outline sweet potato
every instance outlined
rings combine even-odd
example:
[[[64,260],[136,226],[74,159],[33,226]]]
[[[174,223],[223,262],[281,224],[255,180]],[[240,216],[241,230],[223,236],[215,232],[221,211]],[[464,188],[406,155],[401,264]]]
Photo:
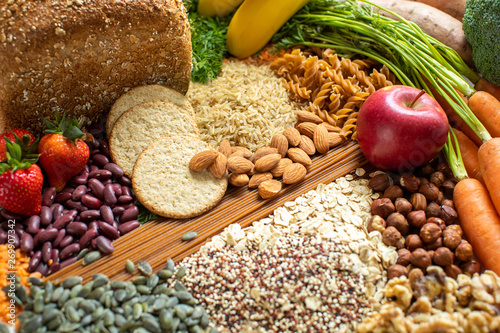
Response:
[[[438,9],[448,14],[458,20],[462,21],[464,14],[465,10],[465,6],[466,0],[410,0],[423,3]]]
[[[435,8],[420,2],[401,0],[371,0],[371,2],[390,10],[415,23],[426,33],[453,49],[460,55],[469,66],[473,67],[474,65],[472,58],[472,50],[471,46],[468,42],[462,29],[462,22]],[[393,18],[393,16],[385,12],[381,12],[382,15]]]

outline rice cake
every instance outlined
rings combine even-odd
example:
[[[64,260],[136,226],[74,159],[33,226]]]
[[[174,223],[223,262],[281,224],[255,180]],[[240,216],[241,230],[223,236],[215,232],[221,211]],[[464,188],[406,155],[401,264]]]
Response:
[[[128,110],[120,116],[113,127],[109,140],[109,146],[112,160],[122,168],[126,176],[131,177],[135,162],[140,153],[152,143],[164,137],[174,135],[191,135],[199,137],[199,131],[194,121],[187,111],[169,102],[161,102],[158,101],[142,103]]]
[[[137,198],[147,209],[161,216],[172,218],[190,218],[200,215],[214,207],[224,196],[228,183],[227,175],[221,178],[217,178],[207,169],[197,172],[190,170],[189,163],[194,155],[205,150],[212,149],[210,145],[195,136],[171,136],[156,141],[143,151],[138,158],[133,170],[132,185]]]

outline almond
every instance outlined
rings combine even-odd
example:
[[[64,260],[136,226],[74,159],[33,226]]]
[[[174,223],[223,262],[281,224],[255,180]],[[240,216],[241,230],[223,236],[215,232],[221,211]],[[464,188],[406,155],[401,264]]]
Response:
[[[322,125],[326,128],[328,132],[332,132],[339,133],[341,130],[341,128],[330,124],[326,122],[323,122]]]
[[[197,153],[191,159],[189,163],[189,168],[194,171],[200,171],[208,167],[213,164],[218,154],[218,152],[214,150],[208,150]]]
[[[234,186],[240,187],[244,186],[249,183],[249,179],[248,175],[244,174],[235,173],[231,173],[229,177],[229,183]]]
[[[298,144],[298,148],[302,149],[306,154],[310,155],[314,155],[316,151],[316,148],[314,144],[313,140],[308,137],[304,135],[301,135],[301,141],[299,145]]]
[[[227,160],[226,156],[222,153],[218,153],[217,157],[214,162],[210,167],[210,170],[214,176],[218,178],[222,178],[226,172],[227,164]]]
[[[343,142],[344,140],[344,138],[338,133],[329,132],[328,135],[329,148],[332,148],[337,146]]]
[[[301,164],[297,163],[293,163],[293,164],[287,166],[284,171],[283,176],[283,183],[286,184],[293,184],[298,182],[304,179],[306,175],[307,171],[305,167]]]
[[[263,173],[256,173],[251,177],[249,182],[248,185],[249,188],[257,188],[262,181],[271,180],[273,177],[274,176],[270,173],[272,172],[265,172]]]
[[[267,180],[259,184],[258,189],[259,194],[263,199],[267,199],[276,196],[280,191],[282,186],[281,182],[280,182],[276,180]]]
[[[239,156],[233,156],[228,159],[227,163],[227,167],[230,172],[237,173],[246,173],[252,170],[253,166],[253,163],[243,157]]]
[[[316,149],[319,153],[324,154],[328,152],[329,148],[329,143],[328,132],[325,126],[321,124],[316,127],[313,138],[314,144],[316,148]]]
[[[255,174],[256,173],[255,166],[254,164],[252,168],[252,169],[246,173],[247,175],[251,176]]]
[[[226,158],[229,158],[232,152],[232,148],[230,144],[229,140],[226,139],[221,142],[218,149],[219,152],[225,155]]]
[[[273,177],[278,178],[282,176],[285,168],[289,165],[293,163],[293,161],[288,158],[282,158],[276,166],[272,169],[270,171]]]
[[[310,166],[312,162],[310,158],[302,149],[298,148],[290,148],[288,151],[288,157],[293,161],[297,163],[303,164],[305,166]]]
[[[277,154],[278,152],[279,151],[275,148],[273,148],[266,146],[258,149],[254,154],[252,160],[253,163],[256,163],[258,159],[259,159],[264,156],[270,154]]]
[[[288,140],[284,135],[280,134],[275,134],[271,140],[270,146],[277,149],[279,154],[280,154],[283,159],[286,155],[288,148]]]
[[[270,170],[278,164],[281,158],[281,154],[268,154],[258,159],[255,163],[255,171],[260,172],[265,172]]]
[[[290,127],[288,129],[287,127],[283,133],[283,134],[287,139],[290,146],[295,146],[299,145],[300,141],[300,133],[296,128]]]
[[[317,126],[316,124],[309,122],[303,122],[305,123],[301,123],[296,126],[297,130],[302,134],[307,136],[311,138],[313,138],[314,132]]]
[[[247,159],[249,159],[252,155],[251,151],[248,149],[247,148],[238,146],[239,147],[232,147],[232,153],[234,153],[238,151],[241,151],[243,153],[243,157]]]
[[[313,113],[306,111],[299,111],[296,113],[298,118],[301,122],[309,122],[313,123],[318,124],[322,123],[323,121],[321,118]]]
[[[233,150],[229,156],[229,158],[237,156],[244,157],[244,152],[241,150],[235,150],[234,152]]]

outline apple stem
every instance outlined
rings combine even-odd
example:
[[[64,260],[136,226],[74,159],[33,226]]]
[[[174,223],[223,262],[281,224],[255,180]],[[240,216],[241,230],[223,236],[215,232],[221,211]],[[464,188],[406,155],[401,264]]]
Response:
[[[426,91],[422,89],[419,93],[413,100],[409,106],[411,109],[413,106],[416,102],[425,92]]]

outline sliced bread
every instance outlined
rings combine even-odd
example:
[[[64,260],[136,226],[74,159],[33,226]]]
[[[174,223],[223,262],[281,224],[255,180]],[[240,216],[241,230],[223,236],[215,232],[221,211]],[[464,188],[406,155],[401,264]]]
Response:
[[[110,135],[113,127],[118,118],[129,109],[144,102],[153,102],[155,101],[170,102],[187,110],[192,115],[193,119],[195,118],[193,109],[185,96],[177,91],[162,85],[146,85],[137,87],[130,90],[115,101],[109,112],[106,124],[106,131],[108,138]]]
[[[118,118],[111,132],[109,139],[109,146],[112,158],[114,162],[123,168],[125,175],[131,177],[135,162],[140,153],[152,143],[164,137],[172,135],[191,135],[199,137],[199,131],[194,121],[186,110],[171,103],[163,102],[145,102],[129,109]]]
[[[217,178],[207,169],[197,172],[190,170],[189,163],[192,157],[197,153],[212,148],[206,143],[195,136],[171,136],[156,141],[141,153],[134,167],[132,179],[132,186],[139,201],[149,210],[161,216],[172,218],[190,218],[200,215],[214,207],[224,195],[228,185],[227,175],[221,178]]]

